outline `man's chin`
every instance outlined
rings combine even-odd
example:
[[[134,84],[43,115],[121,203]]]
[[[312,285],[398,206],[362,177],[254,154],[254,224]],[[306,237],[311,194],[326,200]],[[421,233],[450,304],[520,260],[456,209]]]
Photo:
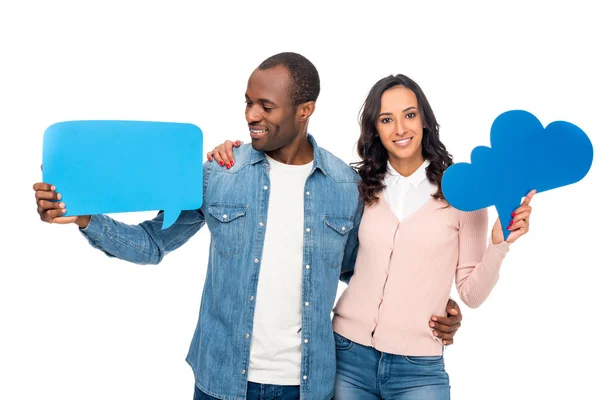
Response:
[[[251,140],[251,144],[254,150],[259,151],[265,151],[267,147],[267,142],[263,140],[259,139],[256,139],[252,138]]]
[[[262,138],[251,138],[251,143],[254,150],[259,151],[265,152],[272,151],[277,148],[279,147],[265,138],[264,137]]]

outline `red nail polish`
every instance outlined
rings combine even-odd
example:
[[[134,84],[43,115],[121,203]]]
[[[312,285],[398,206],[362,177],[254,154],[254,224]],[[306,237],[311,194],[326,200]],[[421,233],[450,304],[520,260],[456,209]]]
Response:
[[[223,166],[225,164],[221,161],[219,162],[220,166]]]
[[[234,161],[231,161],[231,167],[233,167],[234,163]]]
[[[237,146],[239,146],[239,141],[236,141],[235,144]]]
[[[510,215],[514,218],[516,214],[515,212],[514,212]]]
[[[226,167],[228,170],[230,168],[230,164],[227,164]]]

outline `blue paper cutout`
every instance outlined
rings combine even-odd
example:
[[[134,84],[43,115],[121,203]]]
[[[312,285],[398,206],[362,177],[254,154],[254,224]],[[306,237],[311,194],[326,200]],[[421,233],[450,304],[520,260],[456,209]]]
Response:
[[[593,147],[591,141],[582,129],[571,123],[563,121],[554,121],[545,128],[537,118],[529,112],[521,110],[512,110],[500,114],[492,124],[490,137],[491,147],[478,146],[471,152],[471,163],[456,163],[447,168],[442,179],[442,191],[449,204],[455,208],[464,211],[473,211],[495,205],[502,225],[505,241],[511,232],[507,229],[512,218],[511,213],[520,206],[523,198],[533,189],[538,193],[554,189],[578,182],[587,174],[591,166],[593,157]]]
[[[66,216],[159,210],[164,211],[162,230],[174,224],[182,210],[193,210],[201,207],[203,196],[203,133],[196,125],[184,123],[129,121],[93,121],[70,121],[55,123],[45,130],[43,142],[43,181],[53,185],[61,195],[67,211]]]

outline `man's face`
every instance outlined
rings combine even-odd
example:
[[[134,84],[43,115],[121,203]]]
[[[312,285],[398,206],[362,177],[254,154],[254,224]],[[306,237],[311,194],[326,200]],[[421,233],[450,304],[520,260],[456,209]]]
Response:
[[[291,81],[287,67],[277,66],[266,70],[255,70],[249,78],[245,96],[246,100],[245,116],[250,128],[250,135],[252,139],[252,145],[255,150],[268,152],[276,150],[291,144],[299,132],[296,116],[296,109],[291,102]]]

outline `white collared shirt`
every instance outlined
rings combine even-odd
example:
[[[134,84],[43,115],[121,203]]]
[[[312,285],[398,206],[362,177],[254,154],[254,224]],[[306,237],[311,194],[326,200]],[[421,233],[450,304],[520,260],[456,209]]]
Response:
[[[426,168],[431,163],[427,160],[411,175],[407,177],[400,175],[392,166],[388,160],[388,170],[383,182],[387,186],[383,191],[384,199],[390,206],[399,221],[402,221],[424,205],[438,189],[437,186],[429,181],[426,176]]]

